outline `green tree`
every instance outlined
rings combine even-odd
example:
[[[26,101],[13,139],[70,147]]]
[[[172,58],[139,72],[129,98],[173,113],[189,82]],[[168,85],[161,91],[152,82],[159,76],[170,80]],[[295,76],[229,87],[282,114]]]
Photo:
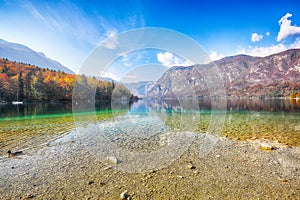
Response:
[[[18,84],[17,93],[17,100],[23,100],[24,98],[24,84],[22,74],[22,72],[19,72],[17,79],[17,86]]]
[[[24,92],[25,98],[26,100],[30,100],[32,97],[32,89],[31,85],[32,79],[32,73],[31,71],[27,73],[25,77],[24,86]]]
[[[8,76],[9,72],[8,69],[6,65],[6,63],[4,63],[2,69],[2,73],[7,74]]]
[[[42,75],[42,72],[39,72],[37,76],[37,78],[34,88],[35,86],[36,97],[38,100],[42,100],[44,95],[44,79]]]
[[[58,100],[62,100],[63,98],[63,88],[59,86],[60,85],[56,82],[52,80],[44,84],[44,99],[47,100],[54,101]]]

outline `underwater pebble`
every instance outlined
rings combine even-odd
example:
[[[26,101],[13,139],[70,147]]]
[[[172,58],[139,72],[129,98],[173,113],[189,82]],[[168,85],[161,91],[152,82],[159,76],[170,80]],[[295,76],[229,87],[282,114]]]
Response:
[[[196,167],[192,164],[190,163],[186,166],[190,169],[195,169]]]
[[[99,184],[100,186],[104,186],[105,184],[105,182],[100,181]]]
[[[118,164],[118,159],[116,158],[117,157],[111,156],[107,158],[108,161],[113,164]]]
[[[260,149],[263,150],[274,150],[275,148],[275,146],[267,144],[260,144]]]
[[[104,170],[107,170],[112,169],[112,166],[107,166],[109,167],[105,167]]]
[[[88,183],[88,185],[93,185],[94,183],[93,179],[92,181],[91,179]]]
[[[25,199],[30,199],[36,197],[30,193],[28,193],[27,195],[26,193]]]
[[[288,180],[284,178],[279,178],[277,179],[281,182],[288,182]]]
[[[123,199],[128,199],[129,197],[130,196],[126,193],[129,191],[126,190],[120,194],[120,198]]]

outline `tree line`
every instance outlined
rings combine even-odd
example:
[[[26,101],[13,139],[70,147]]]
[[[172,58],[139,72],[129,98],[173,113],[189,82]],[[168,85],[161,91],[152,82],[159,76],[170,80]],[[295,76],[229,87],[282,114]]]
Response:
[[[297,92],[292,92],[290,96],[290,99],[294,99],[299,98],[300,100],[300,90]]]
[[[99,80],[95,77],[88,77],[84,74],[80,75],[70,74],[60,71],[42,68],[28,64],[7,60],[9,59],[0,59],[0,102],[25,101],[71,101],[74,87],[75,86],[82,94],[76,95],[85,99],[86,91],[91,92],[95,100],[111,100],[113,95],[117,98],[122,97],[130,98],[131,94],[129,90],[121,84],[116,84],[112,81]]]

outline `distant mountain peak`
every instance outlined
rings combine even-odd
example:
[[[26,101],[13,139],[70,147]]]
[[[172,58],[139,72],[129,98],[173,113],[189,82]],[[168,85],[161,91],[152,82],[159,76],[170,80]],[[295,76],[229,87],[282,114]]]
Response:
[[[0,39],[0,57],[19,62],[27,63],[33,65],[35,65],[42,68],[48,68],[50,69],[64,71],[64,72],[74,74],[74,72],[68,68],[64,66],[58,62],[52,59],[48,58],[45,54],[41,52],[37,52],[24,45],[10,42]]]

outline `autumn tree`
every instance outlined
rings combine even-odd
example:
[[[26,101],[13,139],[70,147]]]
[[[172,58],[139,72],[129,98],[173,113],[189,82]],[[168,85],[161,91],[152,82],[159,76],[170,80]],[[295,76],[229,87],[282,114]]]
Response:
[[[83,74],[81,75],[68,74],[62,71],[57,71],[48,69],[40,68],[36,66],[17,62],[10,61],[6,59],[0,59],[0,100],[8,102],[18,100],[26,101],[39,100],[48,101],[73,100],[73,94],[76,94],[76,100],[88,100],[89,102],[105,100],[109,102],[112,98],[112,94],[115,93],[117,98],[124,97],[130,97],[130,91],[122,85],[116,84],[113,82],[98,80],[96,77],[90,78]]]
[[[8,78],[7,74],[0,74],[0,101],[2,101],[6,100],[7,90],[6,92],[8,83]]]

